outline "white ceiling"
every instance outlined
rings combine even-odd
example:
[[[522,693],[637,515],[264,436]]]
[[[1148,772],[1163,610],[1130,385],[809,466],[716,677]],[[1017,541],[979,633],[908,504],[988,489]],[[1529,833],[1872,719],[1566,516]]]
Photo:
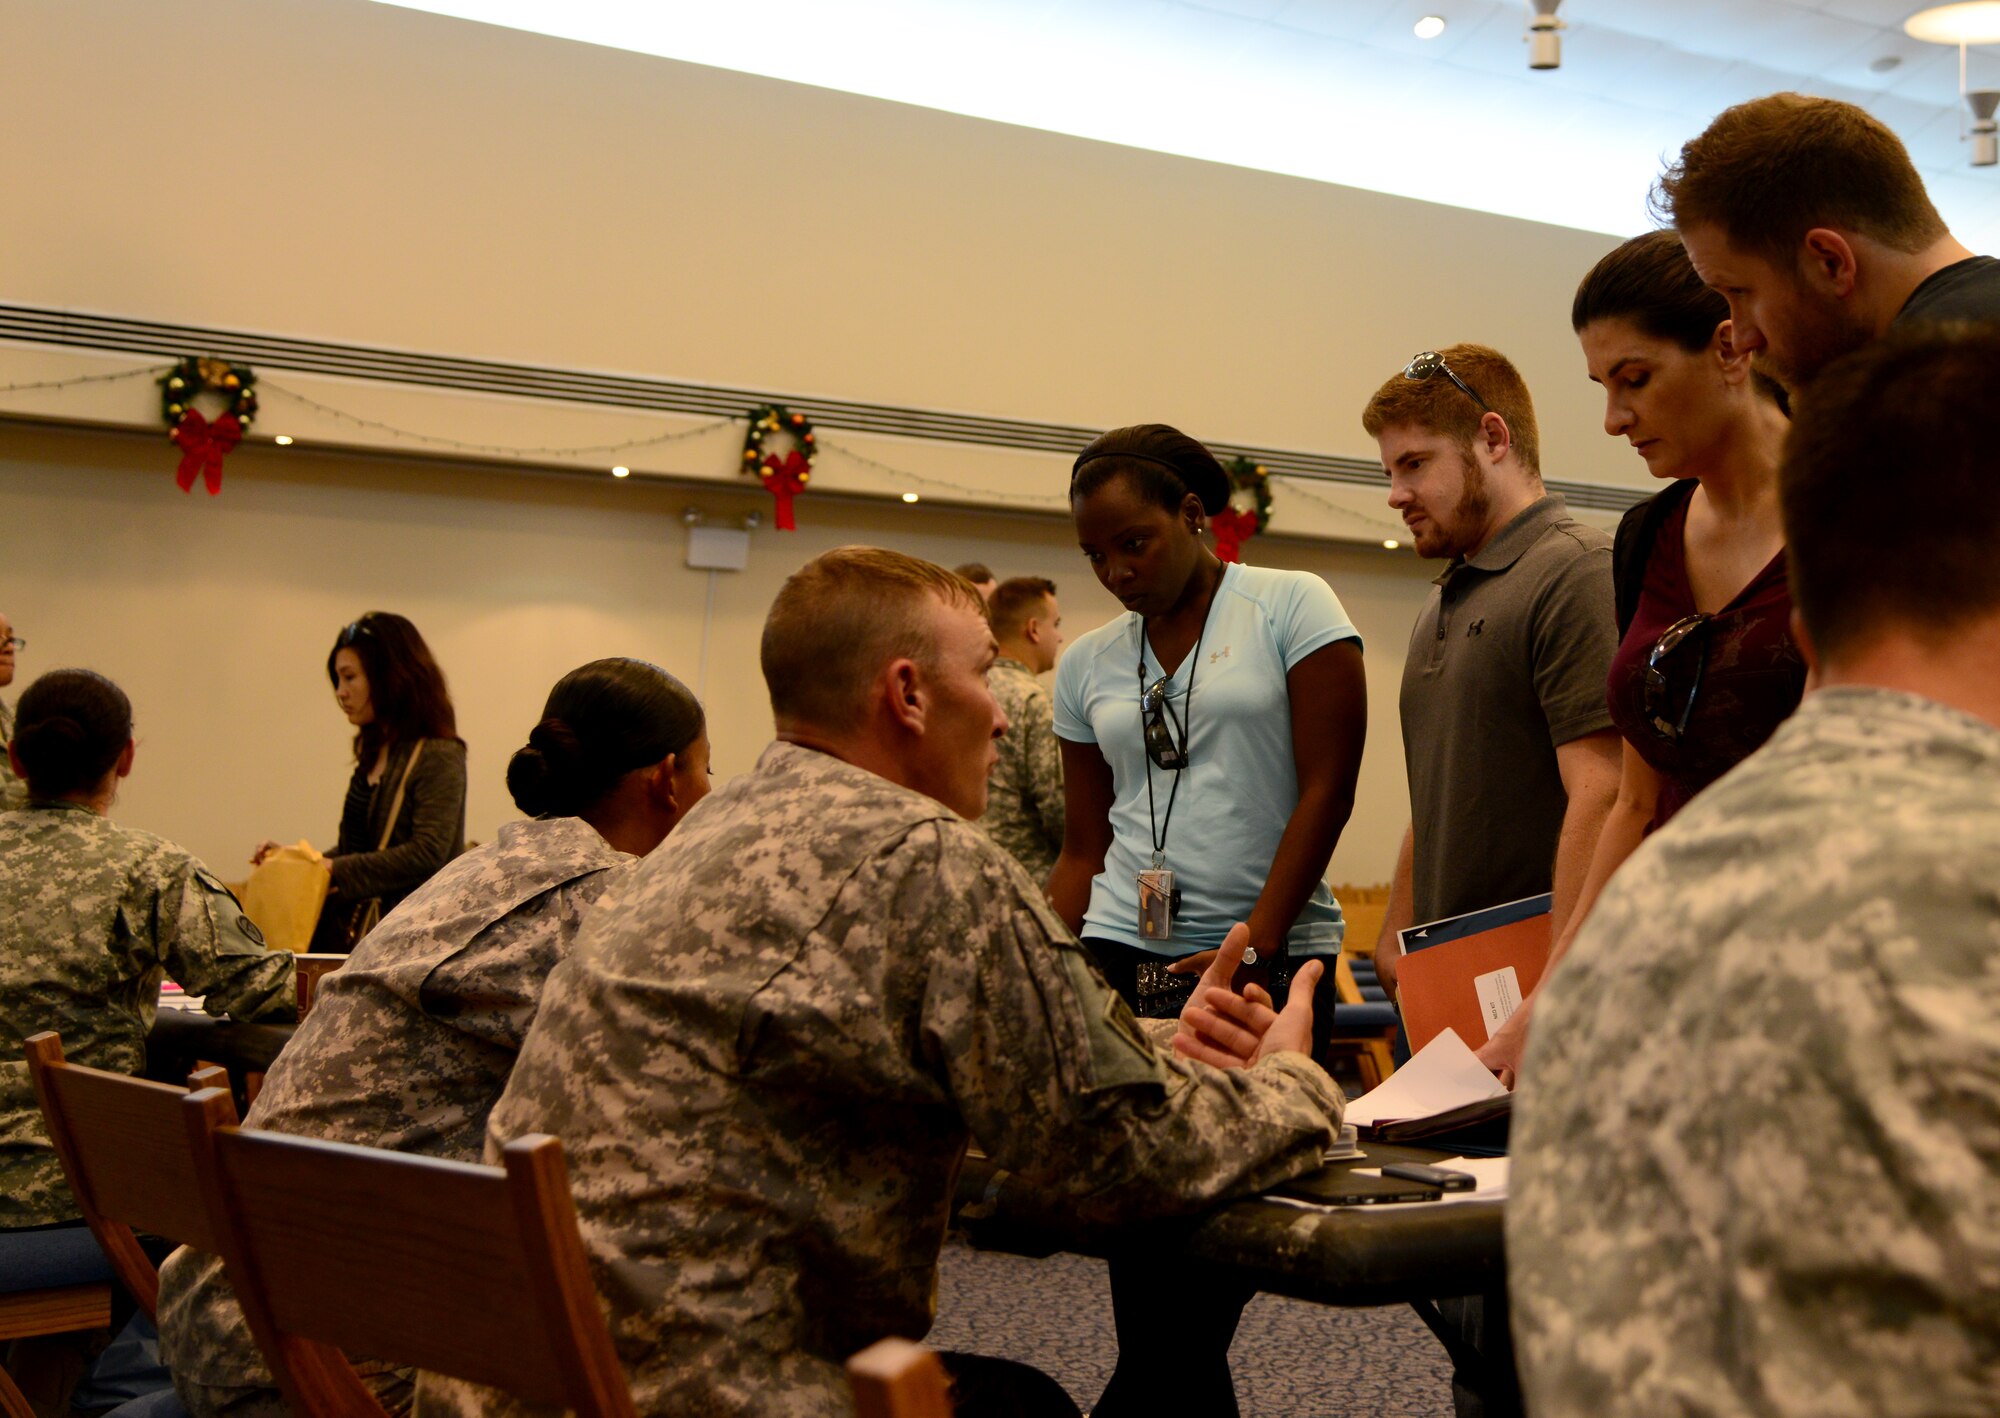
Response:
[[[1957,50],[1907,39],[1899,27],[1921,0],[1564,0],[1563,67],[1538,73],[1527,69],[1523,0],[728,0],[387,0],[425,10],[1087,137],[1620,235],[1647,228],[1646,192],[1665,159],[1729,103],[1788,88],[1846,99],[1868,108],[1903,137],[1953,231],[1979,251],[2000,250],[2000,168],[1972,169],[1960,133]],[[1971,87],[2000,87],[1999,46],[1970,54]],[[1438,39],[1417,40],[1411,28],[1426,13],[1448,20]],[[1898,66],[1878,74],[1870,65],[1894,57]]]

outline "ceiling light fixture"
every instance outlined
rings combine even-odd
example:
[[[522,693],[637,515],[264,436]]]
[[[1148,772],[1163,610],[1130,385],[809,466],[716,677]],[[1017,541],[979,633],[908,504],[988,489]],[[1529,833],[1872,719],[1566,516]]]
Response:
[[[1426,15],[1417,20],[1413,28],[1413,32],[1417,38],[1425,40],[1433,39],[1442,34],[1446,27],[1446,19],[1437,15]]]
[[[294,438],[289,435],[278,435],[274,437],[274,443],[280,446],[291,446],[294,442]]]
[[[1397,550],[1400,546],[1400,542],[1395,539],[1384,539],[1382,545],[1385,549],[1392,550]]]
[[[920,494],[913,492],[906,492],[901,495],[901,500],[907,504],[912,504],[920,501]]]
[[[1968,133],[1962,113],[1960,140],[1972,139],[1971,166],[2000,165],[2000,127],[1995,120],[1996,105],[2000,105],[2000,91],[1969,89],[1967,81],[1967,45],[2000,42],[2000,0],[1969,0],[1922,10],[1904,21],[1904,33],[1917,40],[1957,46],[1959,53],[1959,92],[1973,120]]]
[[[1555,15],[1562,0],[1528,0],[1530,11],[1529,26],[1525,38],[1529,45],[1529,66],[1531,70],[1551,70],[1561,67],[1561,30],[1568,26]]]
[[[2000,166],[2000,123],[1996,123],[1996,109],[2000,109],[2000,90],[1970,90],[1963,96],[1973,119],[1970,131],[1973,148],[1971,166]]]
[[[627,478],[630,474],[630,468],[620,465],[611,468],[611,475],[616,478]]]
[[[1935,43],[1958,45],[1992,43],[2000,40],[2000,0],[1970,0],[1970,3],[1957,3],[1931,7],[1910,16],[1904,23],[1904,32],[1912,38]]]

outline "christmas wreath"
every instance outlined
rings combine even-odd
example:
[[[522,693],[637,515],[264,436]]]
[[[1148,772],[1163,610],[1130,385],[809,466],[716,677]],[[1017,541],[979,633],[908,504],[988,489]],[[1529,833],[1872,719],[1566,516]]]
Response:
[[[185,356],[160,381],[163,419],[169,428],[171,441],[184,450],[176,474],[177,485],[187,493],[199,475],[211,496],[220,492],[223,458],[237,446],[256,413],[255,374],[247,367],[216,358]],[[226,410],[211,421],[193,405],[195,397],[206,390],[220,394],[227,402]]]
[[[1209,521],[1215,533],[1217,557],[1224,562],[1239,562],[1242,542],[1262,532],[1269,523],[1272,502],[1268,469],[1250,459],[1238,455],[1223,463],[1235,494],[1248,493],[1255,502],[1251,508],[1232,505],[1213,515]]]
[[[816,447],[812,424],[804,414],[789,410],[781,405],[763,405],[750,410],[742,458],[744,471],[756,473],[775,500],[775,526],[781,530],[796,530],[791,503],[810,480],[811,460]],[[789,434],[794,445],[781,456],[766,451],[765,442],[772,434]]]

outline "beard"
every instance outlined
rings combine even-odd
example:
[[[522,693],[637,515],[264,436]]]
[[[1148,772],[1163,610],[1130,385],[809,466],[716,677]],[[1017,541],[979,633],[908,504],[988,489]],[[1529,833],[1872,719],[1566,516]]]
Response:
[[[1767,346],[1753,357],[1753,368],[1777,381],[1791,396],[1812,381],[1827,365],[1870,342],[1875,337],[1872,327],[1855,317],[1839,302],[1821,299],[1801,288],[1796,291],[1796,300],[1779,350],[1766,331]]]
[[[1456,558],[1465,554],[1476,544],[1485,528],[1491,511],[1491,497],[1483,471],[1474,454],[1467,448],[1459,451],[1463,481],[1458,496],[1448,513],[1441,516],[1429,516],[1426,527],[1413,531],[1413,545],[1419,556],[1426,559]]]

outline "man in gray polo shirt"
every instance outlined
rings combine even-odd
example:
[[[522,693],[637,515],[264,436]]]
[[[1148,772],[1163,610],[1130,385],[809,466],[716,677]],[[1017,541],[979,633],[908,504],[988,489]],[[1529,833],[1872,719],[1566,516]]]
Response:
[[[1531,396],[1513,364],[1492,348],[1462,343],[1420,356],[1376,392],[1363,414],[1364,427],[1379,443],[1392,505],[1402,516],[1422,557],[1450,560],[1413,631],[1401,688],[1401,717],[1412,809],[1376,958],[1382,980],[1393,991],[1403,927],[1554,890],[1553,927],[1558,936],[1576,897],[1619,782],[1620,745],[1607,708],[1607,676],[1616,645],[1610,537],[1568,518],[1561,499],[1542,490]],[[1485,1334],[1477,1299],[1443,1305],[1455,1362],[1454,1391],[1460,1415],[1519,1412],[1504,1324]],[[1510,1082],[1514,1060],[1481,1055]]]

